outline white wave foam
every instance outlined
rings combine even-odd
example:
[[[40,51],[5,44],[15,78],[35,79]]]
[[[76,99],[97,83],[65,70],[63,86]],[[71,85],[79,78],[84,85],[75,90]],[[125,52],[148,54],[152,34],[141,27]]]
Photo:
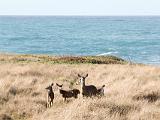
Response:
[[[117,54],[119,52],[106,52],[108,53],[104,53],[96,55],[97,56],[103,56],[108,55]]]

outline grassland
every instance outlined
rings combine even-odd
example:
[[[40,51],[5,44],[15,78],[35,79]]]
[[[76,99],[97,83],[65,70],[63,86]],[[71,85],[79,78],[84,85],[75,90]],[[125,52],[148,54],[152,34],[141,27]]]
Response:
[[[36,55],[1,55],[0,58],[0,120],[6,119],[11,120],[160,120],[160,67],[136,64],[129,64],[125,61],[121,59],[114,57],[82,57],[82,60],[81,57],[60,57]],[[52,107],[47,109],[45,106],[46,102],[46,98],[47,92],[45,89],[50,83],[63,83],[66,89],[73,88],[79,88],[80,86],[75,84],[78,79],[77,73],[84,75],[87,73],[90,74],[86,80],[87,84],[93,84],[97,86],[106,85],[105,90],[105,96],[101,98],[86,98],[70,99],[65,103],[59,93],[58,88],[54,85],[55,98],[54,103]],[[77,58],[79,61],[77,63]]]

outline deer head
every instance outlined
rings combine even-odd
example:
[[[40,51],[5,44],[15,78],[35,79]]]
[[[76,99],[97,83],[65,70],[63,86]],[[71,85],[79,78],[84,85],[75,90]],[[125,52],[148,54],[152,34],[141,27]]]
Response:
[[[52,82],[52,84],[45,88],[46,89],[49,91],[52,91],[52,87],[54,84]]]
[[[85,82],[86,77],[88,77],[88,74],[84,75],[86,76],[81,76],[79,73],[78,76],[80,78],[79,83],[84,84]]]
[[[61,88],[62,90],[63,84],[61,84],[61,85],[57,83],[56,84],[60,90]]]

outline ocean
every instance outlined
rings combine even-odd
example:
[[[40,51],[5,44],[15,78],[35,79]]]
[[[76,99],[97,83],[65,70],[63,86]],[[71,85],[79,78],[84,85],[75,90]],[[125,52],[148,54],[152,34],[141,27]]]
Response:
[[[0,52],[3,53],[31,54],[37,54],[60,55],[72,55],[81,56],[92,55],[96,56],[105,55],[114,55],[122,58],[128,60],[139,63],[149,64],[156,65],[160,65],[160,16],[0,16]]]

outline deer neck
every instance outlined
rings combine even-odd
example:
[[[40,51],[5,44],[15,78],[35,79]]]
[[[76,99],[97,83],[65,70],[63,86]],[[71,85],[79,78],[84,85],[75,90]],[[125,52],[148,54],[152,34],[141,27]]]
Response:
[[[82,88],[86,87],[85,86],[85,81],[83,81],[82,84]]]
[[[82,94],[85,87],[85,83],[84,80],[81,84],[81,92]]]
[[[53,93],[53,89],[50,89],[49,92],[52,93]]]

